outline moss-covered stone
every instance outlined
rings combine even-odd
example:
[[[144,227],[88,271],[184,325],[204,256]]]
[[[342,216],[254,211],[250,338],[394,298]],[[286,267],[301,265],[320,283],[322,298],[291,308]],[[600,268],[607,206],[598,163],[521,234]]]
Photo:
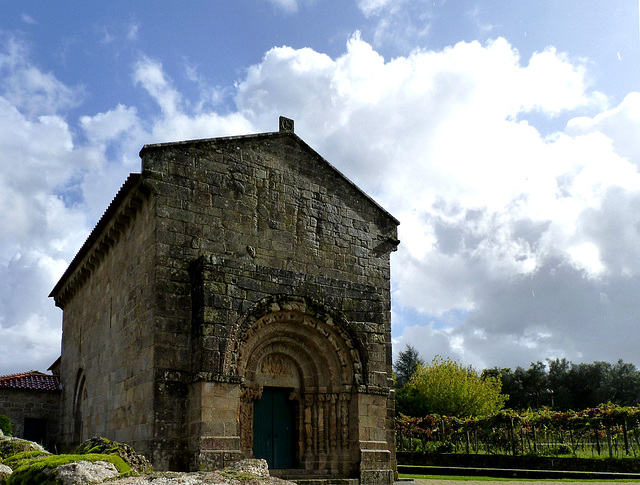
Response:
[[[44,448],[38,444],[33,442],[24,440],[17,438],[4,436],[6,437],[0,437],[0,458],[4,460],[9,457],[18,453],[30,451],[34,451],[45,452]]]
[[[123,459],[116,455],[112,454],[83,454],[81,455],[74,454],[70,455],[51,455],[44,457],[35,458],[14,469],[13,473],[7,479],[6,485],[60,485],[61,482],[57,479],[56,469],[62,465],[80,461],[87,461],[91,462],[102,461],[108,462],[114,464],[121,476],[127,475],[131,472],[131,468]]]
[[[31,451],[24,451],[8,457],[2,463],[14,469],[15,469],[28,464],[34,461],[39,458],[50,455],[51,454],[45,451],[33,450]]]
[[[87,440],[77,447],[73,453],[81,455],[91,453],[108,454],[117,455],[132,468],[134,472],[141,473],[148,473],[152,471],[152,465],[144,456],[137,454],[131,446],[101,437],[95,437]]]

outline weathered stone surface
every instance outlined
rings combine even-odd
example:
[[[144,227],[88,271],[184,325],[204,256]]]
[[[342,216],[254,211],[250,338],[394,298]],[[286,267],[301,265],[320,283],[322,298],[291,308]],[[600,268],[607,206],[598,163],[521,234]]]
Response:
[[[293,485],[293,482],[270,476],[266,460],[250,459],[244,459],[220,471],[184,473],[166,472],[154,473],[140,477],[129,477],[108,482],[113,485],[145,485],[149,484],[156,485]]]
[[[0,439],[0,458],[4,459],[21,452],[30,451],[37,451],[47,453],[42,446],[36,443],[14,437],[2,436]]]
[[[71,447],[98,433],[130,444],[162,470],[217,470],[254,454],[254,411],[266,393],[278,392],[291,416],[292,436],[286,459],[276,467],[302,470],[309,476],[356,477],[363,471],[365,484],[393,469],[393,411],[390,318],[390,253],[397,245],[397,221],[294,134],[292,123],[284,123],[282,132],[145,146],[141,152],[142,173],[130,177],[51,295],[64,311],[61,371],[63,383],[62,442]],[[388,453],[365,453],[382,446]],[[369,462],[361,467],[363,450]]]
[[[56,477],[63,485],[85,485],[93,483],[100,483],[119,474],[117,469],[114,464],[108,462],[102,461],[91,462],[87,461],[78,461],[68,464],[62,465],[57,468]]]
[[[274,477],[256,478],[245,480],[227,477],[218,472],[198,472],[186,473],[164,472],[141,477],[131,477],[109,481],[109,485],[296,485],[293,482]]]
[[[122,458],[136,473],[148,473],[152,471],[152,465],[145,457],[139,454],[129,445],[112,441],[102,437],[93,437],[83,443],[74,450],[73,454],[86,454],[90,453],[105,454],[116,454]]]
[[[270,476],[267,461],[263,459],[246,459],[235,463],[225,468],[223,472],[231,476],[235,473],[240,474],[247,474],[257,478],[266,478]]]
[[[7,479],[12,472],[12,469],[6,465],[0,464],[0,484],[5,484]]]
[[[45,445],[52,450],[56,443],[59,433],[59,420],[60,390],[34,390],[24,389],[2,388],[0,395],[0,415],[6,415],[11,421],[13,426],[12,435],[24,437],[24,430],[25,419],[36,419],[46,423],[46,436],[42,438]]]

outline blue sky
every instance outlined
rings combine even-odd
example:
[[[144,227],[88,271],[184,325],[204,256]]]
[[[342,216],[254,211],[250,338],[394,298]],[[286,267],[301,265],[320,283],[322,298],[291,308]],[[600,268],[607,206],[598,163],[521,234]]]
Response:
[[[400,220],[401,249],[393,255],[393,337],[398,351],[411,342],[428,361],[436,353],[478,367],[529,365],[532,361],[563,356],[575,362],[620,359],[640,365],[638,325],[640,310],[640,145],[640,42],[638,2],[552,1],[273,0],[164,2],[0,2],[0,374],[47,367],[59,355],[61,314],[47,295],[129,172],[139,171],[138,151],[144,144],[276,130],[278,114],[295,118],[297,133]]]

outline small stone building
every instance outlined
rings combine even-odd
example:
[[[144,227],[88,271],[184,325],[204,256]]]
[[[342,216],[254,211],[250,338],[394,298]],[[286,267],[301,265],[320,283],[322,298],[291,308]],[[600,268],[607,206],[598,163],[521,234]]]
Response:
[[[55,374],[48,374],[32,370],[31,371],[0,376],[0,414],[8,417],[12,424],[14,436],[43,444],[49,449],[55,449],[59,432],[59,419],[60,383],[59,376]]]
[[[360,479],[360,483],[391,483],[395,466],[390,318],[390,253],[397,248],[397,221],[294,134],[292,120],[281,118],[279,132],[151,145],[141,149],[142,174],[131,174],[50,295],[63,311],[61,441],[68,447],[96,434],[130,444],[150,458],[157,469],[212,469],[249,456],[264,458],[282,475]]]

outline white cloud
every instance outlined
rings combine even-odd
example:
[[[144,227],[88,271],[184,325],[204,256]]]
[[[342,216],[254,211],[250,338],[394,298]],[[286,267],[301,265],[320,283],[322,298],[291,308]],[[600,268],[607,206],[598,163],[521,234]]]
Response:
[[[133,78],[135,83],[140,85],[150,94],[160,107],[165,115],[170,116],[175,115],[179,110],[182,102],[181,96],[166,77],[163,71],[161,63],[145,57],[135,64]]]
[[[126,36],[128,40],[132,41],[137,40],[139,31],[140,29],[140,24],[136,23],[133,23],[129,24]]]
[[[362,12],[365,16],[369,16],[380,13],[382,11],[393,6],[401,3],[405,3],[404,0],[358,0],[357,3],[358,7]]]
[[[3,49],[0,53],[0,68],[1,88],[0,95],[22,112],[31,116],[54,114],[79,105],[84,93],[81,87],[71,88],[60,82],[53,74],[44,72],[27,62],[28,54],[27,47],[19,39],[12,37],[4,38],[0,35],[0,41],[4,40]]]
[[[37,25],[37,21],[32,17],[29,15],[25,13],[24,12],[21,16],[22,21],[27,24],[32,25]]]
[[[612,140],[616,153],[630,160],[636,165],[640,165],[640,137],[637,136],[640,131],[640,93],[632,92],[627,95],[619,105],[609,110],[604,111],[592,117],[576,117],[569,121],[566,132],[575,136],[594,132],[603,134]]]
[[[269,0],[272,4],[278,8],[290,13],[298,11],[298,4],[297,0]]]
[[[418,49],[388,61],[356,33],[348,42],[345,53],[335,59],[311,49],[273,48],[236,84],[236,111],[218,114],[211,93],[219,91],[189,69],[186,77],[198,85],[199,99],[187,99],[157,61],[143,56],[133,67],[133,81],[161,108],[154,118],[142,120],[139,108],[120,104],[103,112],[83,115],[75,128],[60,114],[80,98],[79,92],[33,66],[20,42],[10,40],[0,55],[0,134],[0,217],[12,223],[0,236],[0,342],[13,342],[23,329],[30,337],[31,350],[44,344],[33,335],[44,335],[47,342],[59,331],[59,315],[45,295],[82,242],[89,224],[101,214],[129,171],[139,170],[138,150],[147,143],[275,130],[277,115],[294,117],[298,134],[400,219],[401,248],[393,257],[394,314],[404,320],[394,325],[398,343],[413,342],[428,361],[434,352],[476,365],[521,365],[548,357],[633,360],[639,343],[634,329],[640,285],[640,263],[634,256],[640,243],[640,145],[634,136],[640,116],[640,95],[630,94],[619,106],[608,108],[604,95],[590,90],[585,67],[551,48],[524,61],[506,40],[462,43],[437,51]],[[577,114],[564,131],[543,137],[529,120],[531,116],[552,118],[561,113]],[[35,108],[27,101],[31,93],[41,97],[43,108]],[[40,79],[16,91],[15,79]],[[383,3],[360,2],[361,8],[382,8]]]
[[[260,127],[283,111],[294,117],[302,137],[376,198],[401,220],[400,233],[403,242],[393,264],[395,314],[409,308],[422,314],[424,324],[456,310],[469,315],[444,331],[433,326],[405,328],[403,339],[413,342],[441,342],[439,353],[449,352],[479,366],[508,358],[539,359],[565,354],[571,358],[597,351],[573,325],[582,320],[594,333],[597,325],[579,306],[593,292],[599,296],[616,274],[633,282],[639,271],[631,248],[637,241],[635,207],[640,181],[636,167],[618,147],[638,143],[629,135],[629,144],[599,128],[603,124],[628,126],[633,117],[634,96],[628,97],[622,105],[595,117],[572,121],[567,131],[544,138],[527,120],[530,114],[551,118],[559,114],[607,109],[607,97],[590,89],[585,66],[550,48],[524,62],[506,40],[460,43],[441,51],[415,50],[408,55],[387,61],[357,35],[348,42],[347,52],[335,60],[308,49],[273,48],[239,86],[237,104],[242,113]],[[537,280],[558,290],[552,294],[533,287],[508,302],[502,297]],[[564,283],[582,287],[584,293],[570,293],[570,303],[562,308]],[[526,310],[532,294],[536,294],[534,312]],[[615,354],[611,349],[626,345],[611,341],[607,358]],[[611,220],[606,231],[592,221]],[[506,349],[496,353],[492,341]],[[562,307],[561,319],[552,313]],[[620,358],[636,358],[621,351]],[[630,329],[621,339],[628,341]],[[614,206],[612,198],[624,203]]]

